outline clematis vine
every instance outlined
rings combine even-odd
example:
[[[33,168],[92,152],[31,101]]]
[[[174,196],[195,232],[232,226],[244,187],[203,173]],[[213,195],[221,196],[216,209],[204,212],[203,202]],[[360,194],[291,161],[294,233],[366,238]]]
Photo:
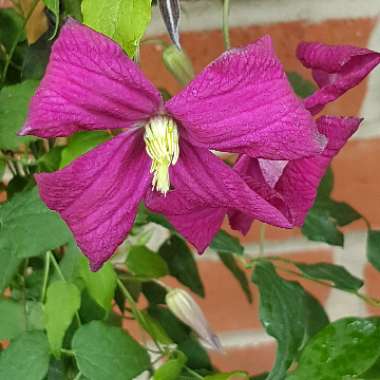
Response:
[[[327,138],[328,142],[326,148],[320,153],[304,158],[292,160],[277,161],[253,158],[243,154],[239,158],[234,166],[235,170],[245,178],[250,187],[283,213],[294,226],[301,226],[304,222],[307,213],[315,201],[319,184],[332,160],[359,126],[362,119],[351,117],[320,116],[316,121],[319,132]],[[319,87],[313,94],[304,100],[304,105],[312,115],[316,115],[323,109],[325,105],[337,99],[347,91],[361,82],[380,62],[380,54],[367,49],[350,46],[332,46],[319,43],[304,43],[300,44],[297,50],[297,56],[306,68],[312,68],[312,75]],[[253,221],[252,217],[235,210],[230,210],[229,214],[231,226],[245,234],[249,229]]]
[[[89,259],[92,270],[97,270],[113,253],[126,237],[134,222],[139,203],[143,201],[149,210],[163,214],[180,233],[202,253],[219,229],[228,210],[233,209],[252,218],[277,226],[289,228],[293,226],[285,214],[264,196],[247,184],[243,177],[209,151],[214,150],[244,154],[248,157],[272,160],[293,160],[320,153],[324,148],[326,139],[318,130],[312,117],[290,87],[283,69],[272,48],[271,39],[267,36],[244,48],[226,52],[208,66],[181,92],[165,103],[160,94],[115,42],[76,21],[68,19],[53,47],[47,71],[31,103],[26,123],[20,134],[29,134],[46,138],[70,135],[78,131],[111,130],[115,136],[57,172],[37,174],[36,179],[42,198],[49,208],[58,212],[72,230],[78,245]]]

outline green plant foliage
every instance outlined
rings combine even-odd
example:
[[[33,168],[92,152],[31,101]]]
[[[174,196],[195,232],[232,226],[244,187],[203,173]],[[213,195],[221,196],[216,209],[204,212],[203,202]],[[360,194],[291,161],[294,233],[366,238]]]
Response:
[[[288,72],[287,75],[289,81],[295,92],[299,97],[304,98],[305,98],[313,94],[316,89],[316,88],[315,84],[310,81],[305,79],[299,74],[295,72]]]
[[[48,371],[49,359],[49,348],[47,339],[44,333],[35,331],[33,332],[25,332],[12,342],[9,348],[2,352],[0,356],[0,378],[10,380],[19,380],[23,379],[34,380],[42,380]]]
[[[16,337],[26,330],[26,319],[24,311],[23,305],[14,301],[4,299],[0,299],[0,340],[6,339],[8,340],[12,339]]]
[[[367,242],[367,257],[369,262],[379,271],[380,271],[380,231],[378,230],[370,230],[368,231]]]
[[[133,338],[119,328],[109,326],[100,321],[94,321],[79,328],[75,334],[73,339],[72,346],[78,366],[83,375],[92,380],[102,380],[106,379],[123,380],[131,380],[150,367],[150,362],[148,354]]]
[[[46,326],[47,334],[51,350],[56,356],[59,356],[65,332],[70,325],[76,311],[77,312],[80,306],[80,292],[75,285],[62,281],[56,281],[50,285],[47,291],[47,298],[45,306]]]
[[[111,2],[108,0],[83,0],[82,5],[83,20],[85,24],[102,33],[108,36],[120,44],[130,57],[135,56],[138,45],[151,18],[151,0],[115,0]]]
[[[240,371],[233,371],[233,372],[214,374],[216,375],[210,375],[205,377],[204,380],[220,380],[245,379],[249,379],[248,375],[246,372]]]
[[[210,248],[214,250],[214,251],[221,252],[229,253],[241,255],[244,253],[244,247],[243,247],[238,239],[232,236],[225,231],[224,230],[220,230],[217,234],[213,240],[210,245]]]
[[[59,25],[60,9],[60,4],[59,0],[43,0],[47,8],[54,14],[56,19],[55,22],[55,28],[51,38],[54,38],[57,33]]]
[[[179,282],[186,286],[194,292],[202,297],[205,297],[205,292],[198,270],[197,266],[192,253],[184,240],[174,234],[159,248],[159,255],[166,261],[171,275],[178,279]]]
[[[182,353],[179,350],[176,354],[167,361],[154,373],[153,380],[176,380],[178,379],[187,360],[186,356]]]
[[[134,246],[129,250],[126,262],[126,264],[129,270],[137,276],[146,279],[151,279],[163,277],[169,273],[168,266],[166,262],[161,258],[161,256],[145,247],[146,246]]]
[[[291,375],[287,376],[286,380],[304,380],[313,379],[324,380],[358,378],[374,365],[380,354],[380,347],[378,343],[380,338],[380,320],[377,318],[362,319],[358,318],[347,318],[335,322],[327,326],[314,337],[308,344],[302,352],[297,369]]]
[[[18,148],[20,144],[29,142],[36,138],[28,136],[20,137],[16,135],[16,134],[22,127],[26,117],[28,107],[30,100],[38,85],[38,81],[29,80],[21,83],[10,86],[7,86],[0,90],[0,149],[14,149]]]

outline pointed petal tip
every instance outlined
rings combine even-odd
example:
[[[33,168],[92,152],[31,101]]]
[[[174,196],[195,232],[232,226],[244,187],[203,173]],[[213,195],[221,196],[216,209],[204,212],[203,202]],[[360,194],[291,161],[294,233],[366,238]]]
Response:
[[[90,270],[93,272],[96,272],[100,270],[104,263],[103,261],[92,261],[90,257],[87,256],[89,261]]]
[[[32,130],[33,129],[29,126],[28,125],[24,126],[21,130],[20,129],[17,133],[18,136],[25,136],[31,134]]]

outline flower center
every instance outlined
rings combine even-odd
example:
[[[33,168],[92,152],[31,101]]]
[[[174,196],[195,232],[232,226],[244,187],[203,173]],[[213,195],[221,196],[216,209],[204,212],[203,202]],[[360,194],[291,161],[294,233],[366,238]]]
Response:
[[[177,126],[173,119],[166,116],[156,116],[149,120],[149,121],[145,127],[144,139],[147,153],[152,160],[150,172],[153,173],[152,187],[153,191],[155,189],[165,195],[169,191],[170,187],[169,169],[170,165],[175,165],[179,157],[179,138]]]

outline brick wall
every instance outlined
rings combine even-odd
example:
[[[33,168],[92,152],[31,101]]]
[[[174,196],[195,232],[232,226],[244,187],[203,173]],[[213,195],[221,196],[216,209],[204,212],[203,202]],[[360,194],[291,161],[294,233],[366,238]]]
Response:
[[[380,51],[380,0],[320,0],[316,2],[307,0],[232,0],[231,19],[231,44],[236,47],[249,43],[266,33],[272,36],[277,53],[287,70],[296,71],[307,77],[308,73],[295,58],[295,46],[302,40],[318,40],[326,43],[358,45]],[[223,370],[245,369],[254,374],[270,369],[274,358],[275,342],[262,331],[258,318],[258,294],[253,288],[254,300],[252,305],[248,304],[241,290],[231,276],[212,253],[207,253],[199,260],[201,273],[206,287],[207,301],[199,300],[212,325],[218,333],[227,352],[227,356],[212,354],[215,364]],[[367,217],[374,227],[380,227],[380,183],[379,179],[380,145],[380,68],[371,74],[370,79],[351,91],[326,109],[326,113],[337,115],[360,115],[366,117],[365,124],[334,161],[335,184],[334,197],[338,200],[346,201]],[[273,228],[267,228],[266,254],[280,254],[308,262],[326,261],[344,265],[349,270],[366,281],[366,292],[380,298],[380,275],[366,264],[365,251],[365,226],[363,222],[357,222],[346,229],[346,243],[344,249],[330,247],[326,245],[310,242],[303,238],[298,230],[287,231]],[[220,31],[221,17],[221,1],[204,1],[185,2],[182,23],[182,45],[191,58],[197,73],[223,51],[223,39]],[[361,316],[380,312],[369,308],[359,300],[346,294],[307,282],[302,284],[325,304],[331,318],[335,319],[348,314]],[[142,66],[147,75],[156,85],[168,88],[171,93],[176,93],[180,88],[158,59],[161,53],[159,46],[145,45],[141,48]],[[254,226],[243,241],[249,253],[257,254],[258,226]],[[159,16],[155,14],[148,36],[164,36],[164,29]]]

